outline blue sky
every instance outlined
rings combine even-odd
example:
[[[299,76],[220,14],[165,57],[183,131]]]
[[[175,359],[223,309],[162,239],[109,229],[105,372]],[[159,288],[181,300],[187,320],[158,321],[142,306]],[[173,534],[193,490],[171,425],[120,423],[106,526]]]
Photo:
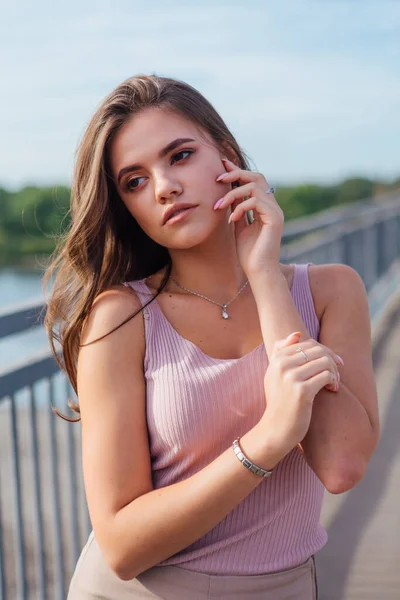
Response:
[[[264,173],[271,183],[332,182],[348,176],[361,175],[391,180],[400,174],[400,0],[232,0],[112,1],[76,0],[60,3],[48,0],[22,1],[2,6],[0,29],[1,92],[0,97],[0,184],[13,189],[27,183],[48,184],[70,183],[76,146],[93,111],[102,98],[124,79],[137,73],[154,73],[180,78],[197,87],[217,108],[258,170]]]

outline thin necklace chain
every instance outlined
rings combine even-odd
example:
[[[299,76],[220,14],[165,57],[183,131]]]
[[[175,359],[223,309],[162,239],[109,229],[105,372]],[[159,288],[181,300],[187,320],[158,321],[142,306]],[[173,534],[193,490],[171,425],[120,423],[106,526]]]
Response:
[[[222,309],[222,317],[225,319],[229,318],[229,313],[228,315],[227,309],[228,305],[236,299],[238,295],[242,292],[247,285],[249,281],[248,279],[235,295],[228,303],[222,304],[211,299],[199,293],[190,290],[182,285],[178,282],[170,275],[169,277],[178,287],[187,292],[202,298],[208,301],[221,307]]]

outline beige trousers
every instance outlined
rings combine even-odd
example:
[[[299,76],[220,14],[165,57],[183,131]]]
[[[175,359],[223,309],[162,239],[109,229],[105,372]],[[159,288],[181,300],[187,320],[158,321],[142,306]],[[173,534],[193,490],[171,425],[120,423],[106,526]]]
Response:
[[[317,600],[317,592],[315,566],[313,557],[301,565],[286,571],[265,575],[247,576],[214,576],[190,571],[177,566],[154,567],[143,573],[137,578],[130,581],[121,581],[109,568],[102,555],[95,539],[92,534],[79,559],[71,584],[67,600],[241,600]]]

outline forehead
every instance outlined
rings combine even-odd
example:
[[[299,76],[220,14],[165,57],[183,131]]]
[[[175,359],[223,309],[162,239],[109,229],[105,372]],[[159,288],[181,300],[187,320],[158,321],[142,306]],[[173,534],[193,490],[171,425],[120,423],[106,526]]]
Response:
[[[192,138],[202,143],[206,143],[207,135],[192,121],[167,109],[151,108],[142,111],[130,119],[119,129],[110,146],[110,162],[114,172],[127,165],[134,164],[142,164],[148,160],[155,157],[161,149],[175,139],[187,137]]]

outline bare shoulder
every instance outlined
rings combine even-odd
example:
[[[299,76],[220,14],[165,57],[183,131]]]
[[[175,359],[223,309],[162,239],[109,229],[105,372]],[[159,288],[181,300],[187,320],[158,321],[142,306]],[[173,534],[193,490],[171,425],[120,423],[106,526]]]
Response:
[[[346,303],[349,301],[355,301],[366,298],[366,291],[362,279],[355,269],[347,265],[334,263],[335,264],[309,265],[309,275],[311,291],[313,296],[317,315],[321,317],[324,313],[327,307],[333,302],[339,302]]]
[[[135,334],[135,337],[144,340],[144,328],[140,310],[141,308],[141,302],[132,288],[122,285],[116,285],[109,288],[98,295],[93,303],[92,307],[83,327],[81,339],[81,344],[90,344],[95,340],[107,334],[120,325],[131,316],[138,312],[137,317],[134,317],[109,336],[118,336],[125,335],[122,330],[130,329],[130,335]]]

